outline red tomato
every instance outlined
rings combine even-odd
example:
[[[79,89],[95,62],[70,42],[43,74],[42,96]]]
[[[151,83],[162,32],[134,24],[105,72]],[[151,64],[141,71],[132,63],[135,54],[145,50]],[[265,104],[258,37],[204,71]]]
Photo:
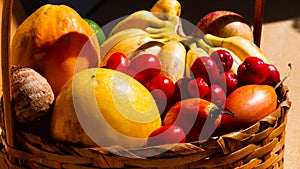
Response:
[[[262,84],[264,84],[274,86],[280,82],[280,74],[277,68],[272,64],[266,64],[268,68],[268,72],[267,73],[268,75],[266,79]]]
[[[232,56],[231,53],[223,49],[219,49],[211,53],[210,57],[216,62],[219,68],[220,72],[226,72],[230,70],[232,66],[234,61]]]
[[[186,77],[185,77],[178,79],[175,83],[174,100],[174,102],[175,102],[186,99],[190,98],[190,96],[188,92],[188,83],[193,79]]]
[[[215,104],[203,99],[199,98],[189,98],[191,99],[186,99],[178,102],[173,105],[168,111],[164,119],[164,125],[175,125],[179,126],[183,129],[186,134],[186,140],[189,142],[208,139],[215,131],[220,126],[222,114],[225,112],[221,110],[223,109],[218,109]]]
[[[268,68],[266,64],[265,64],[263,60],[257,57],[247,57],[243,62],[243,63],[239,65],[237,72],[237,75],[238,77],[243,83],[248,84],[259,84],[263,82],[264,82],[267,77],[268,74],[265,72],[268,72]]]
[[[131,61],[126,72],[140,82],[143,83],[144,83],[159,75],[161,71],[161,63],[158,57],[152,54],[141,54],[143,55],[136,56],[135,59],[131,60]]]
[[[165,125],[167,126],[162,126],[153,131],[149,136],[146,145],[149,146],[153,146],[165,144],[182,143],[184,143],[186,140],[186,136],[184,132],[181,127],[174,125]]]
[[[203,57],[200,57],[195,60],[190,68],[192,73],[195,78],[197,78],[199,77],[204,79],[206,83],[210,84],[208,85],[215,83],[219,76],[219,72],[218,67],[215,61],[211,58],[207,56]]]
[[[242,86],[233,91],[228,97],[226,103],[225,107],[235,114],[235,119],[225,114],[223,115],[222,120],[222,124],[227,130],[231,131],[235,131],[246,128],[252,125],[257,122],[264,117],[276,110],[277,104],[277,95],[274,88],[268,85],[259,85],[254,84]]]
[[[204,98],[207,94],[209,90],[209,86],[208,85],[205,81],[204,79],[200,78],[196,78],[192,80],[188,83],[188,91],[190,96],[193,97],[197,97]]]
[[[119,52],[116,52],[112,54],[107,61],[107,62],[105,67],[109,69],[117,70],[124,73],[127,71],[128,66],[130,62],[129,60],[123,53]]]
[[[222,87],[226,94],[227,95],[228,95],[239,86],[239,81],[237,76],[232,72],[225,72],[221,74],[217,82],[217,84],[221,87]]]
[[[148,88],[150,92],[154,90],[160,90],[164,93],[166,98],[171,98],[173,96],[175,88],[175,86],[172,80],[166,76],[160,75],[153,78],[148,85]]]
[[[222,88],[218,85],[216,84],[212,84],[214,85],[211,85],[207,94],[205,98],[207,100],[215,104],[220,108],[224,108],[224,107],[226,100],[226,94]]]

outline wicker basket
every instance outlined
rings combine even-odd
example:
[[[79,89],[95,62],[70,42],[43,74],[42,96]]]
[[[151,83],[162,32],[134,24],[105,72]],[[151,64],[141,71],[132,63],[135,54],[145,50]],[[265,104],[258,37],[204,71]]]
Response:
[[[288,112],[291,104],[287,96],[288,90],[286,86],[281,86],[277,91],[279,98],[279,105],[276,111],[261,120],[247,129],[211,138],[207,140],[199,142],[164,145],[153,147],[149,147],[138,149],[126,149],[116,146],[104,149],[100,147],[88,148],[81,148],[54,142],[45,137],[40,137],[18,129],[14,125],[12,115],[12,109],[10,84],[9,75],[9,44],[10,20],[13,0],[4,0],[3,12],[2,35],[2,62],[3,94],[3,109],[1,127],[2,131],[1,136],[3,146],[0,155],[5,161],[10,168],[70,168],[74,169],[78,168],[82,169],[99,168],[159,168],[234,168],[238,169],[257,168],[283,168],[285,133]],[[259,46],[260,40],[260,35],[263,18],[263,14],[264,0],[257,0],[255,9],[254,28],[255,41]],[[148,154],[159,154],[148,158]],[[122,156],[115,155],[122,152]]]

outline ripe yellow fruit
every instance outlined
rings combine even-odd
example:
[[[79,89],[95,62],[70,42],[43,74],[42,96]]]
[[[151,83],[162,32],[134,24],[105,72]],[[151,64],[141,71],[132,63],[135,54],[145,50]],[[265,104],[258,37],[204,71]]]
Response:
[[[91,68],[80,72],[73,77],[63,88],[57,97],[53,112],[53,116],[51,130],[51,135],[55,140],[83,146],[99,146],[103,147],[107,146],[118,145],[128,148],[135,148],[143,146],[146,142],[148,137],[152,131],[161,125],[161,120],[159,112],[151,93],[140,83],[128,75],[117,71],[103,68]]]

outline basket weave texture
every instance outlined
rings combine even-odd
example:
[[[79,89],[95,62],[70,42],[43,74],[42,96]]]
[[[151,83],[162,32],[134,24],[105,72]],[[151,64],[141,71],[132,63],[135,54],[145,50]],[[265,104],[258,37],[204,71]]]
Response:
[[[104,148],[100,147],[86,148],[75,147],[67,144],[54,142],[46,137],[41,137],[16,127],[13,131],[7,127],[13,125],[12,120],[6,117],[11,117],[10,110],[6,106],[8,98],[5,97],[10,92],[4,87],[4,109],[1,114],[1,145],[0,158],[4,159],[7,164],[10,168],[69,168],[74,169],[78,168],[82,169],[101,168],[234,168],[238,169],[259,168],[283,168],[284,156],[285,131],[287,119],[287,115],[291,104],[287,94],[288,90],[287,86],[281,86],[277,91],[279,99],[279,103],[278,108],[274,112],[253,125],[246,129],[211,138],[207,140],[189,143],[170,144],[136,149],[127,149],[117,146]],[[4,8],[3,17],[9,18],[2,25],[2,34],[7,35],[2,38],[2,64],[3,69],[2,72],[3,78],[7,78],[9,74],[7,60],[9,44],[9,20],[11,8],[13,1],[4,1]],[[158,154],[150,157],[149,154]],[[13,145],[10,140],[14,140]]]
[[[244,169],[249,168],[283,168],[285,133],[287,118],[287,114],[291,103],[286,96],[288,89],[284,86],[281,90],[281,102],[277,110],[250,127],[240,131],[230,133],[217,137],[213,137],[207,140],[201,142],[170,144],[140,149],[132,149],[128,150],[118,146],[103,148],[99,147],[89,148],[80,148],[60,143],[56,143],[46,138],[42,138],[23,131],[16,131],[17,147],[11,147],[6,144],[2,134],[2,141],[5,147],[1,152],[1,157],[5,159],[9,166],[13,168],[20,165],[32,168],[122,168],[127,167],[160,168],[240,168]],[[14,163],[8,160],[8,154],[18,160]],[[143,158],[154,153],[159,155]]]

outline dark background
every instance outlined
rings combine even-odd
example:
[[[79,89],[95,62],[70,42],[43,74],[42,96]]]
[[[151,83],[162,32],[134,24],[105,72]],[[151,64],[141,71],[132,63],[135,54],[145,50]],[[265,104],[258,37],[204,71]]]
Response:
[[[21,0],[21,4],[22,3],[28,15],[38,8],[40,6],[47,3],[60,4],[66,4],[78,11],[78,13],[84,17],[90,18],[98,22],[100,26],[104,25],[120,17],[125,16],[137,10],[144,9],[150,9],[152,5],[157,1],[155,0],[46,0]],[[226,9],[234,11],[239,13],[243,15],[252,25],[253,21],[255,0],[178,0],[181,4],[182,8],[182,12],[181,17],[185,19],[194,24],[203,16],[207,13],[214,10],[222,9]],[[300,17],[300,0],[265,0],[265,4],[264,21],[265,23]]]

